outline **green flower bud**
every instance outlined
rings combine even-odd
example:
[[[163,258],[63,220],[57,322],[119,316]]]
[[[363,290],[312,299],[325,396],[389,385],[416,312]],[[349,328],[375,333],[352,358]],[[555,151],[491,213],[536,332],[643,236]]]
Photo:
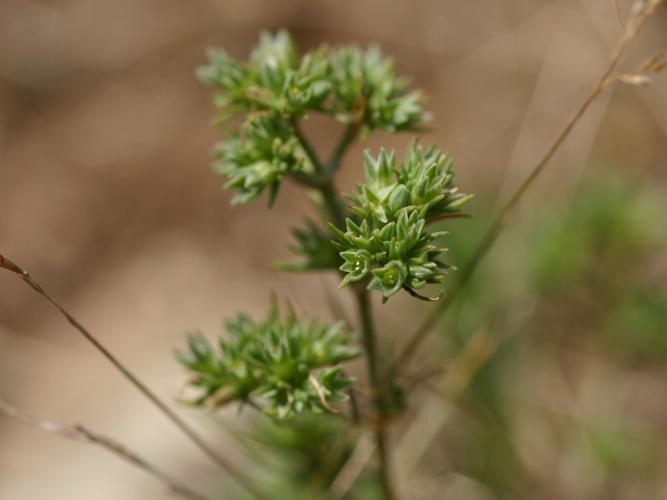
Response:
[[[351,282],[358,281],[366,277],[370,272],[373,259],[370,253],[366,250],[351,250],[339,253],[345,262],[340,266],[340,270],[347,273],[340,285],[341,288],[347,285]]]
[[[406,280],[408,275],[406,267],[401,261],[395,260],[380,268],[372,270],[373,279],[369,285],[369,289],[378,290],[383,291],[383,298],[385,301],[400,290]]]

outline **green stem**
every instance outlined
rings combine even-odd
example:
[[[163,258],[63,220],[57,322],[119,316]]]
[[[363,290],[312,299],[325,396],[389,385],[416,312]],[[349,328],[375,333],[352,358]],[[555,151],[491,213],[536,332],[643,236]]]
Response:
[[[375,439],[379,457],[379,478],[384,498],[388,500],[394,499],[390,473],[389,452],[385,423],[386,394],[377,351],[376,338],[368,292],[363,283],[358,283],[354,290],[358,308],[362,332],[362,341],[366,356],[369,380],[372,388],[375,417],[373,424]],[[361,129],[361,122],[349,125],[345,130],[329,161],[324,166],[308,141],[299,128],[297,123],[293,123],[295,133],[315,170],[315,174],[294,174],[295,180],[320,192],[326,211],[334,224],[344,230],[345,226],[346,210],[339,197],[334,185],[333,178],[341,163],[345,152],[356,139]]]
[[[340,165],[345,152],[356,138],[359,131],[359,126],[347,126],[329,162],[324,166],[308,140],[300,129],[298,122],[293,121],[292,126],[301,146],[315,170],[315,175],[297,172],[293,174],[293,178],[299,183],[319,191],[322,196],[325,207],[332,222],[339,228],[345,228],[346,211],[337,193],[333,180],[334,175]]]
[[[355,290],[355,295],[360,318],[363,346],[365,350],[369,380],[370,381],[375,411],[374,433],[379,457],[379,478],[385,500],[392,500],[394,496],[391,480],[389,450],[385,426],[385,393],[377,349],[376,337],[368,291],[362,285]]]
[[[323,178],[328,181],[328,180],[332,179],[339,167],[345,154],[350,146],[357,138],[361,129],[361,123],[355,122],[346,127],[330,159],[327,163],[323,171]]]
[[[315,172],[311,174],[299,172],[292,174],[295,179],[302,184],[320,190],[330,184],[343,159],[344,155],[349,147],[357,138],[361,130],[361,124],[356,122],[347,126],[344,131],[329,161],[324,165],[303,133],[300,128],[298,122],[292,120],[292,126],[296,136],[304,152],[313,166]]]
[[[291,119],[291,124],[294,130],[295,135],[309,160],[310,160],[316,173],[319,174],[323,171],[323,167],[321,162],[318,156],[310,143],[304,134],[300,127],[299,123],[295,119]]]
[[[345,209],[340,200],[337,194],[333,181],[330,181],[325,184],[317,188],[322,196],[325,207],[333,223],[339,228],[344,229],[346,216]]]

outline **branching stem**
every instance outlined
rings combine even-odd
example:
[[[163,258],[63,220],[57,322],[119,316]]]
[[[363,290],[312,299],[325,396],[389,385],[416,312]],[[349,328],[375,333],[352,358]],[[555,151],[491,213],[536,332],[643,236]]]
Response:
[[[389,449],[385,424],[385,416],[386,398],[385,383],[380,366],[380,361],[377,350],[376,336],[372,316],[371,305],[368,290],[363,286],[358,286],[355,291],[355,295],[360,318],[362,338],[362,342],[366,353],[367,369],[372,392],[372,397],[375,409],[374,434],[380,463],[379,472],[380,483],[386,500],[392,500],[394,496],[391,479]]]
[[[340,200],[332,180],[324,185],[318,188],[317,188],[321,195],[326,209],[334,224],[339,228],[344,230],[345,226],[345,220],[346,218],[345,209]]]
[[[340,166],[343,158],[348,149],[357,138],[361,130],[361,122],[353,122],[346,127],[341,137],[341,138],[325,168],[324,175],[327,180],[331,179]]]
[[[341,164],[343,158],[348,149],[358,137],[361,130],[361,124],[357,122],[352,123],[347,126],[344,131],[328,162],[324,165],[318,156],[297,122],[292,122],[292,126],[301,146],[312,165],[315,171],[313,174],[306,174],[299,172],[292,174],[296,181],[306,186],[321,190],[332,183],[334,177]]]
[[[394,495],[391,480],[388,443],[384,421],[386,401],[385,381],[381,371],[372,316],[372,308],[365,285],[360,283],[353,289],[359,314],[363,345],[365,352],[369,380],[372,389],[375,420],[372,424],[379,457],[379,478],[385,500],[394,500]],[[320,175],[296,176],[297,181],[319,191],[322,196],[324,205],[334,224],[341,228],[345,227],[346,212],[333,183],[333,178],[340,165],[346,152],[359,135],[362,122],[355,122],[346,127],[328,163],[324,167],[305,136],[299,132],[298,123],[294,127],[298,138],[305,152]]]

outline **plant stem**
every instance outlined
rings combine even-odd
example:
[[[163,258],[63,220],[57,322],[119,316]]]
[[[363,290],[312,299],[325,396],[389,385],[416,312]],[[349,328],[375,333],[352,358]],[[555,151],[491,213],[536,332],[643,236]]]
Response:
[[[365,432],[358,440],[354,450],[333,481],[329,490],[328,500],[339,500],[343,498],[353,486],[358,477],[363,471],[368,462],[374,454],[376,446],[369,432]]]
[[[323,171],[323,175],[326,180],[330,180],[338,169],[345,154],[350,146],[357,138],[360,132],[362,126],[361,122],[353,122],[346,127],[331,157]]]
[[[357,304],[362,332],[362,341],[366,356],[368,375],[373,395],[372,398],[375,411],[375,419],[372,423],[379,459],[379,479],[385,500],[395,499],[391,482],[389,451],[385,423],[386,393],[378,355],[369,294],[364,283],[358,283],[353,290]],[[334,185],[333,178],[341,163],[345,153],[358,136],[361,129],[361,121],[347,125],[330,159],[324,167],[305,136],[300,130],[297,123],[293,123],[295,133],[315,170],[315,175],[294,175],[296,181],[315,189],[321,194],[326,211],[335,225],[344,230],[345,226],[346,212]]]
[[[299,122],[293,119],[290,122],[294,131],[295,135],[309,160],[311,162],[316,174],[321,174],[324,168],[318,156],[310,143],[301,129]]]
[[[645,21],[655,12],[663,0],[649,0],[646,7],[629,22],[625,30],[610,53],[608,64],[580,106],[563,127],[545,153],[499,213],[474,253],[467,266],[463,269],[462,273],[438,308],[432,311],[413,334],[394,364],[397,373],[406,366],[417,351],[418,347],[432,330],[452,302],[467,284],[479,265],[493,245],[513,214],[515,209],[525,194],[544,170],[578,123],[595,100],[604,90],[617,81],[613,74],[626,48],[637,35]]]
[[[124,445],[115,440],[92,431],[80,424],[69,425],[36,418],[25,414],[0,399],[0,411],[11,417],[45,431],[53,433],[67,439],[84,442],[100,446],[123,460],[153,476],[167,486],[170,491],[190,500],[207,500],[207,497],[193,490],[157,467]]]
[[[333,223],[339,228],[344,230],[345,226],[345,219],[346,217],[345,210],[337,194],[333,181],[330,180],[325,184],[319,187],[318,190],[322,196],[327,211],[328,211]]]
[[[386,397],[383,378],[381,372],[379,357],[377,351],[375,330],[372,315],[372,309],[365,283],[358,283],[353,290],[357,305],[362,333],[362,343],[366,354],[367,370],[373,396],[373,404],[375,409],[374,435],[379,457],[379,478],[385,500],[393,500],[394,496],[391,481],[389,450],[384,422],[384,412]],[[341,204],[332,181],[330,179],[325,185],[318,188],[323,197],[326,209],[333,218],[335,224],[339,227],[344,228],[345,212]]]
[[[9,259],[0,254],[0,267],[8,270],[18,275],[21,279],[46,300],[90,343],[136,388],[204,453],[224,470],[249,492],[257,498],[268,499],[257,487],[254,481],[238,468],[207,444],[203,438],[179,416],[158,396],[133,373],[88,330],[62,306],[26,271]]]
[[[372,316],[371,305],[367,289],[363,286],[358,286],[355,291],[355,295],[360,319],[362,334],[362,341],[366,354],[368,374],[372,392],[373,403],[375,408],[374,434],[379,458],[379,478],[383,493],[386,500],[392,500],[394,496],[391,482],[389,450],[385,426],[385,403],[386,397],[383,377],[381,372],[379,356],[377,352],[376,337]]]
[[[301,130],[298,122],[292,121],[291,123],[296,137],[301,145],[304,152],[313,166],[315,172],[312,174],[305,174],[301,172],[295,172],[292,175],[299,183],[320,190],[332,182],[333,177],[340,166],[343,158],[348,149],[351,145],[358,137],[362,126],[360,122],[354,122],[346,127],[329,161],[324,165],[316,153],[308,140]]]

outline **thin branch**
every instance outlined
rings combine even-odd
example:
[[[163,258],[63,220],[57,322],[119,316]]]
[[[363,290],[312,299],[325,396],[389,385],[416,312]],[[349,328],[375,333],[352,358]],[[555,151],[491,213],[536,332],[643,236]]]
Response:
[[[352,119],[345,128],[341,137],[330,158],[322,172],[321,181],[323,183],[329,182],[333,177],[340,166],[344,156],[353,142],[356,141],[363,128],[368,110],[368,104],[366,95],[362,94],[354,105],[354,109],[351,115]]]
[[[326,302],[332,317],[336,321],[344,321],[347,325],[351,325],[352,323],[339,297],[333,294],[329,285],[326,279],[322,278],[321,280],[322,290],[324,294]]]
[[[348,394],[350,406],[350,419],[353,425],[357,426],[361,424],[362,420],[362,416],[360,408],[356,391],[352,384],[348,389]],[[346,376],[346,374],[343,370],[343,375]]]
[[[348,325],[352,324],[348,317],[340,300],[332,294],[329,286],[326,280],[322,279],[321,282],[326,301],[334,320],[343,320]],[[347,389],[350,405],[350,418],[354,425],[359,425],[361,422],[361,416],[356,393],[353,384]]]
[[[625,30],[625,23],[623,17],[621,5],[621,1],[619,0],[612,0],[616,14],[618,23],[621,28],[621,29]]]
[[[323,174],[327,180],[331,179],[340,166],[343,158],[345,154],[351,145],[358,137],[362,127],[363,121],[359,120],[349,124],[345,129],[330,159],[327,163]]]
[[[24,274],[24,271],[17,265],[6,257],[0,254],[0,268],[3,268],[17,274],[22,275]]]
[[[207,444],[202,437],[179,416],[135,375],[88,330],[51,296],[47,293],[43,287],[31,277],[29,273],[0,253],[0,267],[8,270],[18,275],[21,279],[59,311],[62,316],[116,368],[138,390],[181,431],[213,461],[217,464],[246,489],[258,498],[265,499],[269,498],[260,491],[252,480],[243,472]]]
[[[355,296],[359,313],[362,337],[362,342],[366,355],[366,360],[368,375],[372,391],[372,399],[375,411],[376,422],[373,423],[374,427],[375,442],[379,459],[379,480],[385,500],[393,500],[395,497],[392,482],[392,474],[390,468],[390,452],[385,423],[386,411],[386,396],[385,383],[381,370],[377,346],[377,338],[373,321],[371,304],[368,291],[365,287],[359,286],[355,289]]]
[[[395,362],[397,370],[408,364],[425,338],[430,333],[449,306],[467,284],[482,260],[486,255],[513,214],[515,208],[528,190],[540,175],[594,101],[607,88],[616,81],[613,74],[621,57],[632,40],[637,36],[646,20],[654,13],[663,0],[649,0],[646,6],[637,13],[628,24],[625,30],[611,51],[607,66],[578,109],[566,123],[544,155],[535,166],[529,175],[502,209],[468,263],[451,289],[449,294],[440,304],[438,308],[432,311],[412,336]]]
[[[295,132],[295,135],[306,155],[315,169],[315,173],[311,174],[296,172],[291,175],[300,184],[313,188],[322,188],[331,182],[340,165],[345,154],[351,145],[358,137],[361,131],[363,123],[362,121],[356,121],[348,124],[344,130],[338,143],[333,152],[331,157],[328,162],[324,165],[301,129],[297,121],[293,121],[292,126]]]
[[[332,222],[341,229],[345,227],[345,223],[347,212],[338,195],[332,179],[325,184],[318,187],[323,199],[324,205],[329,212]]]
[[[327,489],[330,482],[331,477],[337,475],[344,460],[350,449],[350,445],[361,436],[355,429],[348,429],[348,432],[343,432],[338,435],[334,442],[323,451],[321,463],[316,472],[300,489],[299,494],[295,496],[294,500],[311,500],[314,498],[322,498],[322,492]]]
[[[359,135],[363,126],[366,104],[365,99],[360,100],[358,116],[345,129],[329,161],[324,166],[296,122],[292,123],[296,136],[315,169],[315,174],[298,174],[293,176],[297,182],[318,190],[322,196],[324,205],[333,223],[340,228],[345,228],[346,210],[339,197],[334,185],[333,178],[339,167],[346,152]],[[370,382],[373,390],[373,401],[377,421],[373,422],[376,445],[370,451],[371,455],[376,447],[379,455],[379,480],[386,500],[392,500],[394,496],[391,480],[389,453],[386,430],[383,422],[386,393],[383,384],[376,347],[376,336],[373,324],[371,308],[367,290],[358,288],[354,293],[362,327],[362,336]],[[359,417],[356,399],[352,398],[353,419],[357,421]],[[361,465],[362,469],[368,459]],[[323,404],[327,401],[322,399]]]
[[[427,368],[420,372],[410,376],[405,382],[403,386],[408,393],[418,386],[429,381],[431,379],[441,375],[448,371],[449,364],[441,363],[433,367]]]
[[[450,416],[455,402],[463,393],[477,371],[496,353],[502,341],[491,331],[483,329],[473,335],[459,352],[448,364],[448,369],[442,380],[442,401],[434,401],[420,413],[403,433],[401,442],[397,445],[396,452],[401,462],[401,470],[408,477],[412,476],[415,468],[426,450],[430,447],[434,438],[442,428]]]
[[[364,469],[366,465],[373,455],[376,447],[369,433],[362,435],[349,459],[341,469],[331,485],[328,498],[332,500],[337,500],[343,498],[351,488],[358,477]]]
[[[317,174],[323,173],[324,168],[317,154],[307,138],[301,129],[301,128],[297,120],[291,120],[291,124],[295,134],[302,148],[306,154],[314,169]]]
[[[432,216],[427,218],[427,223],[430,224],[442,220],[458,219],[463,218],[468,219],[472,217],[468,214],[461,212],[455,212],[453,213],[445,213]]]
[[[305,136],[301,131],[298,122],[292,120],[292,125],[296,136],[301,146],[316,170],[315,174],[311,174],[300,172],[296,172],[292,174],[292,178],[301,184],[310,188],[318,190],[322,197],[325,208],[328,210],[330,219],[335,225],[342,228],[345,224],[346,211],[338,196],[331,176],[324,175],[322,163],[318,156]]]
[[[194,491],[176,479],[161,470],[136,453],[120,443],[108,437],[98,434],[79,424],[68,425],[41,419],[25,414],[7,403],[0,398],[0,411],[10,417],[32,426],[67,439],[93,444],[103,448],[125,461],[149,474],[165,484],[170,491],[190,500],[208,500],[207,497]]]

